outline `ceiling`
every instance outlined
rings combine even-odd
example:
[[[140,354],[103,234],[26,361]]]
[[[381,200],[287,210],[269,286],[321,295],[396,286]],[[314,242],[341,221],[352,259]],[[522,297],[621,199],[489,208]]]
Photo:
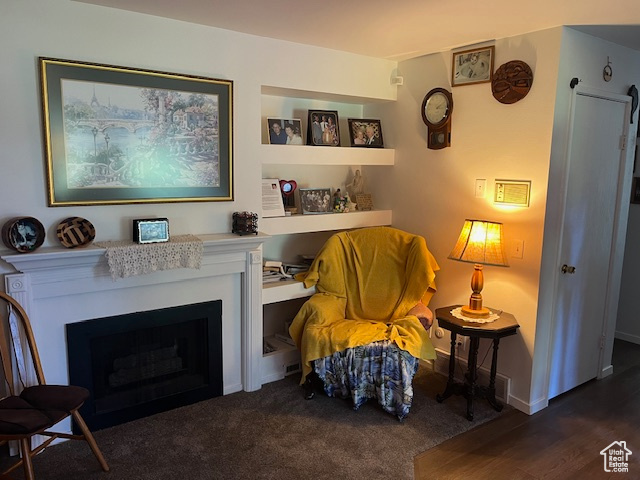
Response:
[[[74,0],[79,2],[115,8],[231,30],[239,32],[395,60],[400,60],[563,25],[579,25],[581,30],[640,51],[640,7],[637,0],[616,0],[609,2],[598,0],[537,0],[530,2],[515,2],[509,0],[369,0],[358,2],[347,0],[296,1],[285,0]]]

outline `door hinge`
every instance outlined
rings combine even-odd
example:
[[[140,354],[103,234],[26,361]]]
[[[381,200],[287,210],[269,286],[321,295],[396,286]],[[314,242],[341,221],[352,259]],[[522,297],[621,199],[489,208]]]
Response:
[[[606,337],[603,333],[600,338],[600,349],[604,349],[605,347]]]
[[[620,140],[620,149],[624,151],[626,148],[627,139],[626,135],[621,135]]]

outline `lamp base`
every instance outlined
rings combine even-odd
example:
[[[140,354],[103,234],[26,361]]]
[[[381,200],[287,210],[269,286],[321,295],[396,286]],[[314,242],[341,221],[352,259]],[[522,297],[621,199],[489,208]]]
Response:
[[[461,311],[463,315],[474,318],[488,318],[491,313],[489,309],[485,307],[481,307],[480,309],[473,309],[468,306],[462,306]]]

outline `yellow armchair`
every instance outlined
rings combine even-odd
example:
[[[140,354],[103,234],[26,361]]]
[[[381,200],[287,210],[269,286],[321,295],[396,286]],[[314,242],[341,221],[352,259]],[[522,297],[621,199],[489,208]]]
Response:
[[[299,276],[307,288],[315,286],[318,291],[302,307],[292,322],[290,333],[301,353],[302,361],[302,384],[313,369],[312,362],[348,349],[386,340],[419,359],[432,359],[436,356],[427,331],[432,319],[430,311],[426,308],[435,290],[435,272],[440,268],[428,249],[424,238],[390,227],[374,227],[338,233],[330,237],[316,257],[308,272]]]

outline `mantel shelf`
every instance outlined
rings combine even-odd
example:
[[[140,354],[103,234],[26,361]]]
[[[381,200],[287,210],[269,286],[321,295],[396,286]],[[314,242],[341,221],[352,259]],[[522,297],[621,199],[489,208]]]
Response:
[[[370,211],[343,213],[320,214],[316,215],[312,214],[301,214],[288,217],[283,217],[261,218],[259,225],[260,231],[270,235],[302,233],[360,228],[372,226],[392,225],[392,210],[375,210]]]
[[[296,145],[261,145],[261,154],[262,164],[305,165],[385,165],[392,166],[395,162],[395,150],[388,148],[339,147],[331,147]]]
[[[70,249],[62,247],[44,247],[34,252],[26,254],[9,251],[7,255],[2,255],[0,258],[14,267],[17,271],[27,273],[49,273],[57,268],[79,268],[92,269],[101,264],[106,267],[106,261],[104,255],[105,249],[92,245],[82,248]],[[243,252],[258,248],[269,236],[263,234],[243,236],[227,233],[219,234],[204,234],[196,235],[203,241],[204,255],[209,254]]]

